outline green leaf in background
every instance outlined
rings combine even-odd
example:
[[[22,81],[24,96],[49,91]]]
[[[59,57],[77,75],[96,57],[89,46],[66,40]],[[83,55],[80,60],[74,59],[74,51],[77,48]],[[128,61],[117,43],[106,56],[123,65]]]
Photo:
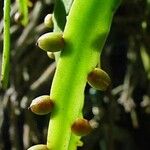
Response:
[[[27,25],[29,20],[28,17],[28,0],[18,0],[19,9],[19,13],[20,13],[22,17],[21,23],[24,27],[25,26]]]

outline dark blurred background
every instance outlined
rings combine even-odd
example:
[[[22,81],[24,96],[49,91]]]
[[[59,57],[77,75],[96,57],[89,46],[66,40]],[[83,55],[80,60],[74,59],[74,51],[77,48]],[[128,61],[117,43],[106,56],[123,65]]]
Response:
[[[77,149],[82,150],[150,150],[150,0],[124,0],[117,11],[114,17],[110,33],[101,56],[101,61],[102,67],[110,76],[112,80],[112,87],[106,92],[102,92],[94,90],[88,84],[86,87],[85,94],[84,117],[88,119],[95,128],[92,133],[82,139],[84,146]],[[53,12],[54,5],[54,1],[48,0],[33,0],[33,6],[29,9],[30,17],[30,22],[25,28],[14,21],[14,16],[18,8],[16,1],[12,1],[11,10],[11,61],[10,82],[9,87],[6,91],[0,88],[0,150],[24,150],[32,145],[40,143],[46,143],[47,130],[49,119],[49,115],[41,116],[34,115],[28,108],[33,98],[41,95],[48,94],[50,89],[55,69],[55,62],[47,57],[46,53],[37,48],[35,44],[39,36],[46,32],[53,31],[43,26],[43,21],[46,14]],[[1,0],[0,3],[0,65],[2,60],[3,24],[3,1]]]

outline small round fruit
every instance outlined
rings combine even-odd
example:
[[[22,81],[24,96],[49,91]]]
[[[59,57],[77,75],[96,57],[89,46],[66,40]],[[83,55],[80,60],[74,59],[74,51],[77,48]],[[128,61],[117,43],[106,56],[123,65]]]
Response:
[[[52,52],[56,52],[62,50],[60,49],[64,48],[64,43],[63,34],[59,32],[49,32],[51,33],[42,34],[44,35],[40,36],[37,42],[37,45],[42,49],[46,51]]]
[[[47,52],[48,57],[51,59],[55,59],[55,56],[53,52]]]
[[[52,14],[47,14],[44,19],[44,25],[49,28],[53,28],[53,25]]]
[[[46,95],[42,95],[44,96],[40,96],[34,99],[31,103],[30,107],[29,107],[33,113],[37,114],[38,115],[45,115],[51,112],[54,106],[54,102],[50,99],[50,96]]]
[[[106,72],[99,68],[95,68],[94,70],[89,73],[87,78],[89,85],[90,85],[94,88],[98,90],[102,90],[103,91],[107,90],[107,89],[111,82],[111,80],[109,76]]]
[[[28,149],[26,150],[50,150],[46,147],[48,146],[43,144],[37,144],[39,145],[35,145],[31,147]]]
[[[92,128],[88,121],[89,120],[84,119],[80,118],[82,119],[77,119],[73,124],[71,127],[71,129],[73,133],[79,136],[83,136],[89,134],[92,130]]]
[[[16,12],[14,16],[14,21],[17,23],[21,23],[21,21],[23,17],[19,12]]]

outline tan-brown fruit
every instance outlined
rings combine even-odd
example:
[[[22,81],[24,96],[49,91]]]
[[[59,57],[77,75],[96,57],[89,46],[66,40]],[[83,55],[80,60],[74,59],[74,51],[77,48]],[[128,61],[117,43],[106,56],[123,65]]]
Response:
[[[49,28],[53,28],[53,25],[52,14],[47,14],[44,19],[44,25]]]
[[[89,134],[92,130],[92,128],[88,121],[88,120],[81,118],[79,119],[78,119],[75,121],[71,127],[72,132],[77,135],[79,136],[83,136]]]
[[[42,34],[44,35],[40,36],[37,42],[37,45],[42,49],[46,51],[52,52],[56,52],[59,51],[64,48],[64,43],[63,34],[59,32],[49,32],[51,33]]]
[[[94,70],[89,73],[87,79],[89,84],[94,88],[98,90],[102,90],[103,91],[107,90],[107,89],[111,82],[111,80],[109,76],[106,72],[99,68],[95,68]]]
[[[29,107],[33,113],[37,114],[38,115],[45,115],[51,112],[54,106],[54,102],[50,99],[50,96],[46,95],[42,95],[44,96],[40,96],[34,99],[31,103],[30,107]]]
[[[43,144],[37,144],[39,145],[35,145],[31,147],[28,149],[26,150],[50,150],[46,147],[48,146]]]

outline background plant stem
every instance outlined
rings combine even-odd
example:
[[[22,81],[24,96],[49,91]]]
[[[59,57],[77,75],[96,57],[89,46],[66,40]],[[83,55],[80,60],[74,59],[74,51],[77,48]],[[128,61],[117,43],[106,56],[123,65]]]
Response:
[[[5,0],[4,3],[4,34],[3,49],[2,67],[1,78],[2,86],[5,90],[7,88],[8,84],[9,77],[10,63],[10,0]]]

